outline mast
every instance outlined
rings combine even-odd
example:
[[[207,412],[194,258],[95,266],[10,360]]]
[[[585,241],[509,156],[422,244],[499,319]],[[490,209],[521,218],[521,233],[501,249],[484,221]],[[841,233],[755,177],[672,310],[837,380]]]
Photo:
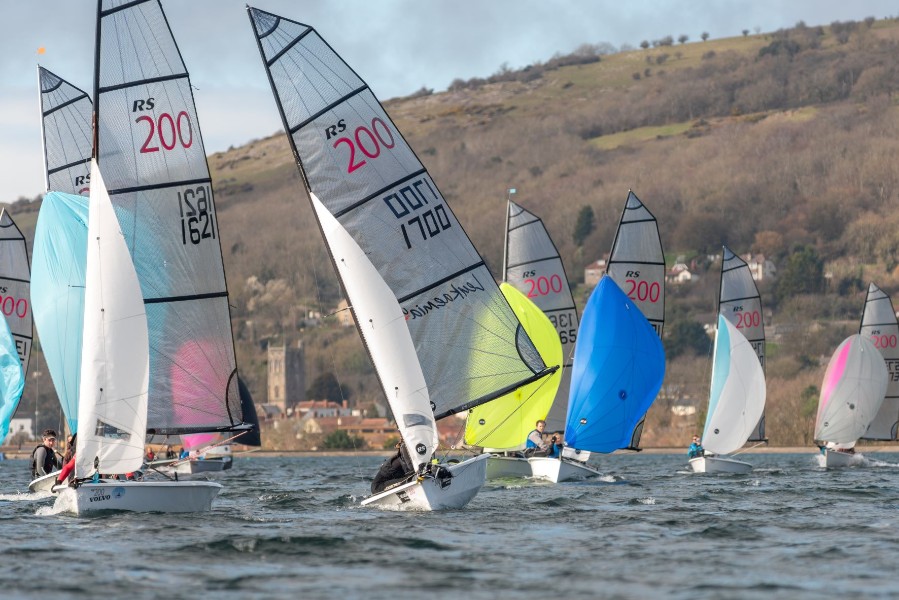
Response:
[[[506,226],[504,230],[503,256],[502,267],[502,277],[503,282],[507,282],[508,259],[509,229],[511,218],[512,197],[516,192],[516,188],[509,188],[507,197],[506,220]]]

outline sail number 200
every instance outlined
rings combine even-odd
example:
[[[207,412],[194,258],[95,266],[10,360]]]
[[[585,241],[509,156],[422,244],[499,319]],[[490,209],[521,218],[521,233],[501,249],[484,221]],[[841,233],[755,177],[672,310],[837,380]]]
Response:
[[[355,129],[352,138],[347,136],[338,138],[332,145],[335,149],[343,145],[347,146],[349,151],[347,169],[348,174],[353,172],[367,164],[366,160],[357,155],[357,148],[366,158],[373,159],[380,155],[382,146],[391,150],[395,145],[395,139],[388,125],[380,117],[376,117],[371,120],[370,128],[362,125]],[[331,130],[344,131],[340,127],[346,127],[342,119],[338,124],[327,129],[328,138],[331,134]]]
[[[146,138],[140,149],[140,153],[151,153],[160,151],[159,143],[166,150],[173,150],[179,142],[184,149],[190,148],[192,144],[192,127],[190,117],[186,111],[181,111],[174,117],[166,112],[161,113],[156,120],[147,115],[142,115],[134,119],[136,123],[146,122],[149,127]]]

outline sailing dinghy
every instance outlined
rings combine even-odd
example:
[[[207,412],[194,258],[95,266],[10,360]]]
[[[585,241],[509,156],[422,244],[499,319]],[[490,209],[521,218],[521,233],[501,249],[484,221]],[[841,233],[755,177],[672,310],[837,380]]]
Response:
[[[714,349],[712,373],[707,414],[701,443],[707,455],[689,459],[689,466],[695,473],[749,473],[753,465],[725,456],[741,448],[755,429],[764,410],[766,395],[764,373],[753,346],[734,324],[719,313]]]
[[[358,329],[392,410],[411,462],[407,481],[362,500],[364,506],[427,510],[464,507],[484,484],[488,455],[483,454],[451,466],[431,466],[438,440],[435,420],[468,410],[551,374],[556,369],[547,367],[437,187],[368,86],[311,27],[248,6],[248,14],[281,117],[328,250],[347,295]]]
[[[561,458],[529,457],[534,477],[556,482],[601,474],[577,456],[588,452],[610,453],[627,446],[631,440],[636,426],[644,417],[661,387],[665,369],[665,357],[661,341],[655,330],[643,314],[618,286],[610,276],[604,276],[589,298],[581,319],[575,351],[565,431],[565,447]]]
[[[833,354],[826,370],[820,395],[815,428],[815,438],[821,449],[820,464],[827,468],[860,465],[865,459],[854,451],[854,444],[868,429],[883,404],[889,381],[889,374],[882,355],[869,338],[859,334],[854,334],[842,342]]]

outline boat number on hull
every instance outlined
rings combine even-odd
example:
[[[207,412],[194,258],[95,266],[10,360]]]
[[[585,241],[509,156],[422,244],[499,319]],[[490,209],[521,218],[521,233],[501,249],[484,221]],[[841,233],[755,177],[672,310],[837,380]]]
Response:
[[[411,501],[411,500],[408,496],[408,494],[404,491],[399,491],[401,492],[397,492],[397,496],[401,502],[402,503],[407,503]]]
[[[103,489],[95,489],[92,495],[89,499],[89,503],[100,502],[110,500],[112,496]]]

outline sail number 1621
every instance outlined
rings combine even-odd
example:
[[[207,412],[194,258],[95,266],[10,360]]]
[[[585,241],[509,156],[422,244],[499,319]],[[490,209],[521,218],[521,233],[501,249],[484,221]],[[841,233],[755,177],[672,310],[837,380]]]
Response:
[[[216,239],[215,222],[211,201],[210,191],[208,185],[201,185],[194,188],[190,188],[178,193],[179,208],[181,221],[182,242],[185,246],[189,242],[197,246],[205,239]]]

